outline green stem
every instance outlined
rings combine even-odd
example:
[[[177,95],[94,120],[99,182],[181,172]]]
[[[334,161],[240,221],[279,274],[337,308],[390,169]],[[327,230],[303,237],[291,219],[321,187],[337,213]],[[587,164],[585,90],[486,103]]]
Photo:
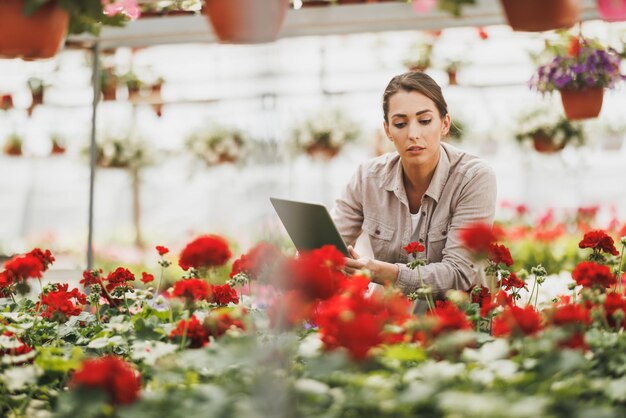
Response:
[[[162,282],[163,274],[163,267],[161,264],[160,274],[156,289],[155,290],[155,291],[152,303],[152,307],[154,307],[156,303],[156,299],[159,293],[160,287]]]
[[[130,310],[127,299],[126,294],[126,290],[123,295],[125,306],[127,310],[127,314],[130,316],[131,315]]]
[[[530,293],[529,298],[527,302],[527,306],[528,306],[532,303],[532,299],[537,285],[537,277],[535,274],[534,279],[534,281],[533,286]]]
[[[537,290],[536,292],[535,299],[534,308],[537,309],[538,300],[539,290],[539,286],[541,285],[537,286]]]
[[[618,290],[621,295],[622,293],[622,288],[621,267],[623,262],[624,250],[626,246],[626,245],[622,245],[619,262],[616,268],[616,272],[615,273],[617,281],[617,285],[616,288],[620,290]]]
[[[97,323],[99,324],[101,323],[101,319],[99,311],[100,305],[98,300],[97,299],[95,305],[96,309],[96,313]]]

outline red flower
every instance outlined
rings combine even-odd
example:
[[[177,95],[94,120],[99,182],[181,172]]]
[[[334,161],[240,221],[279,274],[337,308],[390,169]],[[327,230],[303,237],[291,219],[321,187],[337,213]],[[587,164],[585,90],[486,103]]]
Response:
[[[527,284],[521,279],[517,277],[515,273],[510,273],[509,277],[505,278],[503,276],[502,281],[502,285],[505,290],[510,290],[514,288],[521,289],[523,288],[527,290]]]
[[[461,230],[459,236],[464,246],[473,253],[478,254],[488,254],[491,245],[495,243],[502,234],[501,230],[497,228],[493,228],[487,224],[481,223],[477,223],[468,226]]]
[[[121,286],[133,286],[129,283],[135,280],[135,276],[127,269],[122,267],[118,267],[115,271],[109,273],[106,279],[107,282],[106,287],[106,291],[110,292],[114,289]]]
[[[10,277],[8,273],[3,271],[4,272],[0,272],[0,297],[9,297],[12,292],[10,288],[10,286],[14,284],[13,280]]]
[[[513,264],[513,261],[509,249],[503,245],[498,245],[494,243],[489,246],[488,252],[488,256],[489,260],[496,264],[500,264],[500,263],[504,264],[509,267]]]
[[[457,307],[454,303],[447,301],[444,302],[438,301],[434,310],[427,314],[434,317],[438,320],[437,321],[434,327],[431,331],[433,337],[437,337],[445,332],[461,330],[472,329],[472,326],[468,319],[466,314]]]
[[[408,254],[412,254],[414,257],[418,252],[422,252],[426,249],[425,248],[421,243],[415,242],[410,242],[407,246],[403,247],[403,250]]]
[[[481,40],[485,40],[488,39],[489,36],[484,27],[480,26],[481,27],[477,27],[478,33],[479,36]]]
[[[503,312],[494,319],[493,324],[493,336],[507,336],[511,335],[516,336],[533,335],[541,330],[541,316],[530,306],[523,308],[515,306],[507,306]]]
[[[139,397],[141,386],[141,378],[131,365],[116,356],[109,355],[101,358],[85,360],[78,371],[73,374],[70,384],[70,388],[80,388],[97,389],[105,391],[109,397],[109,401],[113,404],[118,405],[130,404],[136,401]]]
[[[304,297],[297,291],[289,291],[280,298],[277,298],[274,303],[268,310],[268,315],[270,319],[270,326],[282,330],[288,330],[301,325],[305,321],[309,321],[313,313],[314,305],[311,301]]]
[[[205,320],[204,325],[205,325],[205,329],[209,335],[216,339],[222,336],[229,330],[239,329],[244,330],[245,326],[242,319],[245,312],[245,310],[232,310],[228,308],[222,308],[211,311]]]
[[[507,293],[503,290],[501,290],[493,296],[489,298],[483,300],[481,307],[480,315],[483,317],[487,317],[492,310],[499,306],[503,306],[504,307],[514,305],[513,296]]]
[[[173,296],[186,299],[189,304],[195,301],[205,300],[209,298],[210,291],[208,283],[201,279],[184,279],[175,283],[172,293]]]
[[[52,255],[50,250],[47,250],[43,251],[38,248],[36,248],[27,254],[28,255],[35,257],[40,260],[43,266],[44,266],[43,271],[46,271],[51,264],[55,261],[55,259]]]
[[[34,255],[27,254],[22,256],[17,256],[7,261],[4,267],[6,272],[11,279],[11,280],[16,281],[20,279],[37,278],[42,278],[42,272],[45,271],[45,266],[39,258]]]
[[[82,311],[82,305],[86,305],[86,296],[74,288],[71,292],[68,292],[68,284],[57,284],[57,290],[42,294],[41,301],[38,305],[37,310],[42,304],[46,308],[41,312],[41,316],[61,322],[65,322],[71,316],[78,316]]]
[[[583,332],[579,332],[577,331],[572,334],[567,338],[559,343],[559,347],[563,348],[578,349],[585,351],[589,348],[588,347],[585,341]]]
[[[477,287],[474,285],[469,291],[471,299],[471,303],[477,303],[480,307],[486,302],[488,303],[490,299],[490,295],[489,288],[481,285]]]
[[[287,261],[283,266],[280,276],[284,286],[288,289],[298,290],[306,297],[310,299],[326,299],[331,297],[341,290],[346,279],[340,270],[344,265],[344,255],[334,247],[329,245],[317,250],[300,254],[299,258]]]
[[[153,281],[154,281],[154,276],[151,274],[144,272],[142,272],[142,277],[140,280],[145,284],[149,283]]]
[[[101,276],[103,272],[102,269],[98,269],[100,270],[85,270],[82,275],[83,279],[78,282],[86,287],[90,286],[94,284],[102,284],[101,280]]]
[[[616,279],[607,266],[598,264],[594,262],[584,261],[576,266],[572,273],[572,276],[579,286],[580,285],[590,288],[592,287],[607,288],[616,283]]]
[[[552,320],[555,325],[563,326],[570,325],[588,325],[591,323],[591,319],[589,315],[589,310],[583,306],[575,304],[568,304],[557,308],[553,315]]]
[[[579,244],[579,248],[592,248],[593,250],[602,251],[616,256],[620,254],[618,250],[614,247],[614,239],[601,230],[596,230],[585,233],[583,240],[581,240]]]
[[[176,328],[172,330],[169,336],[170,340],[176,337],[182,338],[184,334],[187,341],[188,341],[191,348],[200,348],[207,345],[209,335],[203,326],[193,314],[189,320],[182,320],[177,324]]]
[[[571,57],[576,57],[579,55],[581,46],[580,41],[578,37],[572,36],[569,43],[568,50],[568,55],[573,56]]]
[[[179,266],[185,270],[192,268],[200,269],[198,268],[219,267],[226,263],[231,256],[227,241],[222,237],[215,235],[206,235],[198,238],[193,241],[186,246],[181,253],[179,261]]]
[[[239,303],[239,298],[235,289],[226,284],[220,286],[216,285],[211,285],[210,287],[208,301],[214,303],[221,305],[226,305],[231,302],[236,304]]]
[[[29,346],[23,343],[23,341],[15,336],[15,334],[9,331],[5,331],[2,335],[9,337],[14,337],[13,339],[20,345],[14,348],[0,349],[0,358],[5,355],[18,356],[31,352],[33,349]]]
[[[615,311],[621,310],[623,314],[626,314],[626,299],[624,296],[614,292],[612,292],[607,294],[604,303],[604,308],[606,315],[607,320],[611,326],[617,325],[614,315]],[[622,319],[619,325],[623,326],[626,319]]]
[[[168,248],[163,246],[158,245],[155,247],[159,255],[162,256],[168,253],[169,253],[170,250]]]
[[[252,280],[257,280],[268,267],[274,264],[283,254],[272,244],[264,242],[260,242],[255,246],[246,254],[241,255],[241,257],[234,262],[232,268],[230,275],[230,279],[239,273],[244,273]]]

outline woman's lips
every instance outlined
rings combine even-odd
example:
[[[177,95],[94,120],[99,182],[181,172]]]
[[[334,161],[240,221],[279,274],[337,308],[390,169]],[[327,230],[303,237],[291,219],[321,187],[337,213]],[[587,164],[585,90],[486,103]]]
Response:
[[[407,147],[407,152],[412,154],[416,154],[420,153],[426,149],[423,147],[416,146],[412,146],[408,148]]]

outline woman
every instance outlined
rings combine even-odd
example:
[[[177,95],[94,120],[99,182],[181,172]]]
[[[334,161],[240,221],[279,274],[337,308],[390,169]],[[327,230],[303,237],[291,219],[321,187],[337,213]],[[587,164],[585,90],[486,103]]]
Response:
[[[450,130],[451,120],[441,89],[431,77],[421,72],[411,72],[393,77],[383,94],[384,131],[397,150],[364,163],[359,167],[333,210],[333,218],[353,257],[346,259],[346,270],[350,273],[360,269],[369,269],[373,281],[380,284],[392,283],[406,294],[416,291],[422,284],[432,289],[434,298],[443,298],[448,289],[468,290],[481,280],[481,267],[473,262],[468,252],[459,241],[459,232],[464,226],[478,222],[492,223],[495,211],[496,183],[493,170],[478,158],[441,141]],[[416,271],[405,266],[409,259],[403,247],[414,241],[425,245],[425,252],[418,255],[429,262],[420,268],[421,280]],[[368,233],[375,259],[359,256],[351,247],[362,232]]]

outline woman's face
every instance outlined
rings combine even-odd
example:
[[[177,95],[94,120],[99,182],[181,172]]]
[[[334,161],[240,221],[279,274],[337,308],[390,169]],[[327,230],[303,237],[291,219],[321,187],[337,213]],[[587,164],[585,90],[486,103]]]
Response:
[[[441,138],[447,134],[450,126],[450,115],[441,118],[435,104],[431,99],[416,91],[406,91],[400,90],[389,98],[389,111],[387,117],[388,122],[384,123],[385,131],[388,137],[394,144],[404,163],[419,165],[437,164],[439,157]]]

